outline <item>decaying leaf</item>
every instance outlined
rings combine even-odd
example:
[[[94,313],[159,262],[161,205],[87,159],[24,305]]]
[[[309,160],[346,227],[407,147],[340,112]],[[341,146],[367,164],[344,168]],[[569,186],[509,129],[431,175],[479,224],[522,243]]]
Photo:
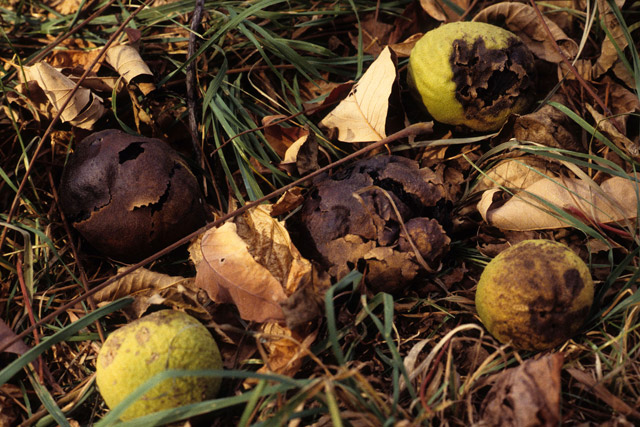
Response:
[[[592,105],[585,103],[586,108],[594,119],[597,125],[596,128],[601,131],[619,148],[635,160],[640,160],[640,145],[636,142],[631,141],[628,137],[621,133],[611,121],[611,119],[598,112]]]
[[[131,83],[132,80],[141,75],[154,75],[151,71],[140,55],[137,49],[129,45],[119,45],[109,48],[104,59],[124,78],[127,83]],[[155,85],[148,82],[138,84],[138,86],[145,95],[155,89]]]
[[[575,124],[567,115],[551,105],[547,104],[536,111],[516,118],[514,125],[514,138],[523,141],[529,141],[538,143],[546,146],[559,148],[576,151],[584,151],[584,149],[575,135],[580,135]],[[564,96],[555,94],[550,100],[566,105],[566,100]]]
[[[199,289],[195,285],[195,278],[187,278],[179,276],[171,276],[141,268],[130,273],[99,291],[93,296],[93,300],[100,306],[127,296],[134,297],[134,302],[122,310],[130,321],[140,318],[151,305],[163,305],[184,311],[202,320],[210,320],[210,314],[200,303],[198,296]],[[122,272],[125,268],[121,268],[118,272]]]
[[[203,236],[200,244],[202,260],[196,264],[196,285],[205,290],[213,301],[220,303],[230,303],[236,305],[243,319],[259,322],[284,321],[285,317],[281,306],[303,281],[307,280],[311,272],[311,264],[301,256],[291,241],[288,233],[283,224],[270,215],[270,206],[261,205],[236,218],[235,222],[227,222],[218,228],[207,231]]]
[[[469,6],[470,0],[454,0],[450,2],[444,2],[436,0],[420,0],[420,5],[427,14],[439,21],[454,22],[460,20],[460,11],[464,12]],[[458,10],[453,10],[451,5],[447,4],[448,3],[457,6]]]
[[[474,16],[473,21],[492,23],[497,23],[516,34],[520,37],[535,56],[549,62],[558,63],[562,61],[562,57],[557,51],[532,6],[526,4],[514,2],[499,2],[482,10]],[[568,59],[572,59],[578,54],[578,46],[576,42],[565,34],[559,26],[545,16],[545,22],[563,53]]]
[[[628,41],[624,34],[624,31],[607,1],[603,0],[598,0],[597,3],[600,18],[606,27],[612,39],[607,35],[602,42],[600,54],[594,65],[594,73],[593,77],[597,78],[611,69],[616,62],[621,62],[617,48],[623,52],[628,45]],[[625,0],[616,0],[615,3],[619,9],[624,5]]]
[[[330,129],[337,129],[337,139],[344,142],[366,142],[377,141],[386,137],[386,125],[389,106],[389,100],[397,74],[392,52],[389,48],[385,48],[379,56],[371,65],[344,100],[320,122],[321,126]]]
[[[35,81],[44,92],[55,110],[59,111],[62,106],[67,100],[75,85],[70,79],[45,62],[40,62],[30,67],[24,67],[27,82],[31,81]],[[93,94],[89,89],[83,88],[79,88],[68,103],[61,116],[62,121],[69,122],[73,125],[85,129],[92,129],[94,125],[104,114],[105,110],[102,104],[102,99]]]
[[[571,224],[560,217],[548,204],[552,205],[571,214],[577,215],[582,222],[587,218],[598,223],[608,223],[637,218],[640,187],[636,181],[620,177],[613,177],[606,180],[599,186],[595,183],[573,178],[550,177],[536,181],[517,192],[511,197],[496,188],[485,191],[477,207],[486,223],[501,229],[523,231],[527,230],[550,229],[567,227]]]
[[[531,427],[536,426],[554,427],[560,424],[561,380],[560,376],[564,359],[563,354],[551,354],[536,360],[528,360],[518,367],[505,370],[495,375],[495,383],[484,399],[481,411],[481,419],[477,426]]]
[[[536,157],[521,157],[519,158],[509,158],[499,162],[484,174],[482,179],[476,187],[474,191],[481,191],[501,186],[509,188],[514,188],[519,189],[528,187],[534,183],[548,176],[556,176],[550,169],[551,165],[543,160]]]
[[[314,341],[317,335],[317,330],[304,335],[294,332],[288,328],[276,323],[267,323],[261,326],[261,333],[260,338],[263,342],[268,354],[264,366],[257,372],[274,373],[290,376],[295,375],[299,370],[305,357],[309,354],[311,345]]]

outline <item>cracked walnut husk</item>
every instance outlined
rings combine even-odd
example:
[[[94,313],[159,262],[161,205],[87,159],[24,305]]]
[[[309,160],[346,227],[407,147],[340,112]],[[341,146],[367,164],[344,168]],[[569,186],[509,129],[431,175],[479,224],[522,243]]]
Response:
[[[78,143],[64,170],[59,188],[61,207],[67,218],[86,240],[103,254],[120,261],[133,262],[146,258],[204,225],[206,216],[203,200],[195,177],[179,154],[162,140],[126,134],[118,130],[105,130],[90,135]]]
[[[328,271],[332,277],[339,279],[356,267],[365,272],[365,280],[370,290],[397,293],[429,272],[438,270],[442,257],[447,253],[450,241],[442,225],[447,219],[447,211],[442,184],[437,182],[435,175],[429,168],[420,169],[417,163],[407,158],[395,156],[379,156],[358,161],[332,175],[324,174],[314,179],[314,188],[304,202],[299,219],[300,225],[298,235],[300,242],[298,246],[305,256],[312,259]]]

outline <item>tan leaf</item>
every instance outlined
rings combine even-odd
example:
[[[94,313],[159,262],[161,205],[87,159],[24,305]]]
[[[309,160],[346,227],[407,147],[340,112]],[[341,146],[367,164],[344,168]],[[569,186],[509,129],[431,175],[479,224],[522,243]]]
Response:
[[[477,207],[484,220],[491,225],[502,229],[520,231],[569,227],[571,223],[559,218],[547,204],[551,204],[565,211],[579,214],[599,223],[617,222],[637,217],[638,196],[639,188],[637,182],[619,177],[609,178],[599,186],[592,182],[576,179],[556,177],[536,181],[504,202],[500,200],[495,204],[495,197],[506,196],[497,188],[485,191]]]
[[[429,15],[435,19],[442,22],[446,21],[451,22],[460,21],[460,14],[455,11],[443,2],[438,0],[420,0],[420,4],[423,10]],[[469,7],[469,0],[453,0],[452,3],[460,7],[463,12]]]
[[[529,5],[515,2],[499,2],[482,10],[474,17],[473,21],[493,23],[498,23],[519,36],[536,56],[546,61],[557,63],[562,62],[562,56],[557,52],[544,27],[540,22],[535,10]],[[578,49],[577,43],[566,35],[559,26],[546,17],[545,22],[566,57],[571,60],[577,55]]]
[[[306,135],[302,136],[291,145],[286,151],[283,161],[279,166],[284,168],[290,173],[296,173],[303,175],[312,171],[319,169],[318,160],[318,145],[314,133],[309,133]]]
[[[267,323],[261,326],[262,333],[260,337],[264,342],[268,355],[264,366],[257,372],[268,373],[275,373],[283,375],[292,376],[296,374],[302,365],[304,357],[309,354],[311,345],[314,341],[317,335],[317,329],[311,332],[303,335],[296,333],[285,327],[276,323]]]
[[[196,285],[205,290],[213,301],[220,303],[231,303],[236,305],[243,319],[259,322],[276,321],[284,321],[284,316],[281,306],[295,290],[300,282],[311,273],[311,264],[301,256],[291,241],[284,224],[270,216],[270,207],[262,205],[249,211],[242,216],[237,218],[235,223],[227,222],[218,228],[207,231],[201,241],[202,260],[197,265]]]
[[[389,100],[396,77],[396,68],[391,50],[387,47],[371,65],[359,81],[352,89],[349,95],[331,112],[320,122],[321,126],[330,129],[337,129],[338,134],[337,139],[344,142],[364,142],[377,141],[386,137],[386,121],[388,112]]]
[[[27,81],[35,81],[44,92],[50,102],[57,112],[63,104],[68,98],[75,85],[72,81],[47,63],[40,62],[32,66],[24,68]],[[79,88],[75,93],[67,105],[61,116],[62,121],[70,122],[72,125],[87,129],[91,129],[95,123],[105,112],[101,99],[93,94],[89,89],[83,88]]]
[[[195,278],[187,278],[179,276],[171,276],[141,268],[130,273],[98,292],[93,297],[94,301],[100,306],[123,297],[129,296],[134,297],[134,302],[125,309],[125,313],[130,320],[137,319],[152,305],[164,305],[178,309],[184,310],[201,319],[209,319],[210,315],[198,301],[198,289],[195,285]],[[121,267],[120,272],[125,269]]]
[[[523,157],[521,158],[511,158],[500,162],[486,173],[481,181],[476,188],[476,191],[480,191],[501,186],[509,188],[525,188],[529,186],[548,175],[554,176],[547,168],[547,164],[543,161],[533,157]]]
[[[575,123],[565,114],[558,109],[551,105],[545,104],[539,109],[531,113],[517,117],[514,124],[514,138],[523,141],[528,141],[535,142],[550,147],[554,147],[577,151],[585,151],[575,135],[580,133],[575,130]],[[550,100],[567,106],[567,99],[562,95],[556,94]]]
[[[640,148],[638,144],[632,141],[619,131],[616,128],[609,118],[600,113],[591,105],[585,102],[584,105],[596,122],[597,126],[596,127],[601,131],[620,149],[636,160],[640,160]]]
[[[628,44],[624,31],[607,1],[603,0],[597,0],[598,12],[600,16],[600,20],[604,22],[613,40],[606,35],[601,45],[600,55],[596,61],[594,67],[594,73],[593,77],[597,78],[608,71],[617,62],[621,60],[615,45],[623,52]],[[620,9],[626,0],[616,0],[615,3]]]
[[[133,46],[127,45],[118,45],[109,48],[105,56],[106,61],[124,78],[127,83],[131,83],[132,80],[141,75],[153,75],[153,74],[138,52]],[[149,83],[138,85],[145,95],[150,92],[156,87]]]
[[[564,359],[562,354],[551,354],[538,360],[528,360],[518,367],[505,370],[495,376],[495,383],[484,399],[481,414],[479,425],[524,427],[543,426],[551,427],[559,425],[561,418],[560,412],[561,390],[561,372]]]

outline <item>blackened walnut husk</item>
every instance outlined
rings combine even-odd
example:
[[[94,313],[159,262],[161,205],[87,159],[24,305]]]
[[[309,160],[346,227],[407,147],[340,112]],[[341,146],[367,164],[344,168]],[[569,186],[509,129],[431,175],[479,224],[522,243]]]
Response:
[[[365,280],[373,291],[399,292],[429,270],[437,269],[442,258],[447,251],[450,240],[440,222],[444,217],[444,191],[431,170],[419,168],[417,163],[409,159],[395,156],[379,156],[373,158],[361,160],[333,175],[323,174],[314,180],[314,188],[303,204],[300,217],[302,242],[298,245],[305,256],[310,257],[327,269],[332,277],[339,279],[355,267],[366,268]],[[403,231],[395,211],[394,205],[400,215],[408,233],[427,265],[424,269]]]
[[[204,225],[206,217],[203,201],[196,179],[178,153],[161,140],[127,134],[118,130],[106,130],[89,135],[79,143],[64,170],[59,189],[61,206],[67,218],[87,241],[105,255],[121,261],[136,262],[158,251]]]
[[[535,89],[535,78],[536,74],[534,56],[522,41],[517,38],[512,38],[505,49],[486,49],[484,38],[479,38],[471,45],[464,40],[455,40],[450,61],[453,74],[453,80],[456,84],[455,97],[463,107],[467,118],[482,120],[487,116],[492,117],[498,115],[500,111],[512,109],[524,100],[528,103],[532,100]]]

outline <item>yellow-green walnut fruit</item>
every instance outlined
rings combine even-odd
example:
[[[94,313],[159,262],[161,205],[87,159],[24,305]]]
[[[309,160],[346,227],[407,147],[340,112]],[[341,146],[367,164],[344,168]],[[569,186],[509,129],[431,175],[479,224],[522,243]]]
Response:
[[[96,381],[100,392],[108,407],[112,409],[137,388],[155,375],[167,370],[189,370],[222,369],[221,357],[217,344],[207,328],[194,318],[182,312],[171,310],[162,310],[143,317],[114,331],[106,340],[98,355],[96,371]],[[219,390],[221,379],[217,377],[204,377],[183,376],[164,380],[130,406],[120,418],[125,421],[165,409],[197,402],[215,397]]]
[[[408,83],[415,96],[420,99],[433,118],[440,122],[453,125],[462,125],[477,131],[491,131],[499,129],[511,114],[524,112],[530,103],[533,94],[535,69],[533,55],[519,37],[504,29],[490,24],[478,22],[456,22],[443,25],[426,33],[416,44],[410,55],[408,70]]]
[[[562,343],[574,335],[584,323],[593,303],[594,289],[591,274],[586,264],[566,245],[548,240],[540,239],[523,241],[501,252],[486,266],[479,280],[475,300],[478,314],[488,331],[502,343],[511,342],[514,347],[527,350],[541,350],[553,347]]]

